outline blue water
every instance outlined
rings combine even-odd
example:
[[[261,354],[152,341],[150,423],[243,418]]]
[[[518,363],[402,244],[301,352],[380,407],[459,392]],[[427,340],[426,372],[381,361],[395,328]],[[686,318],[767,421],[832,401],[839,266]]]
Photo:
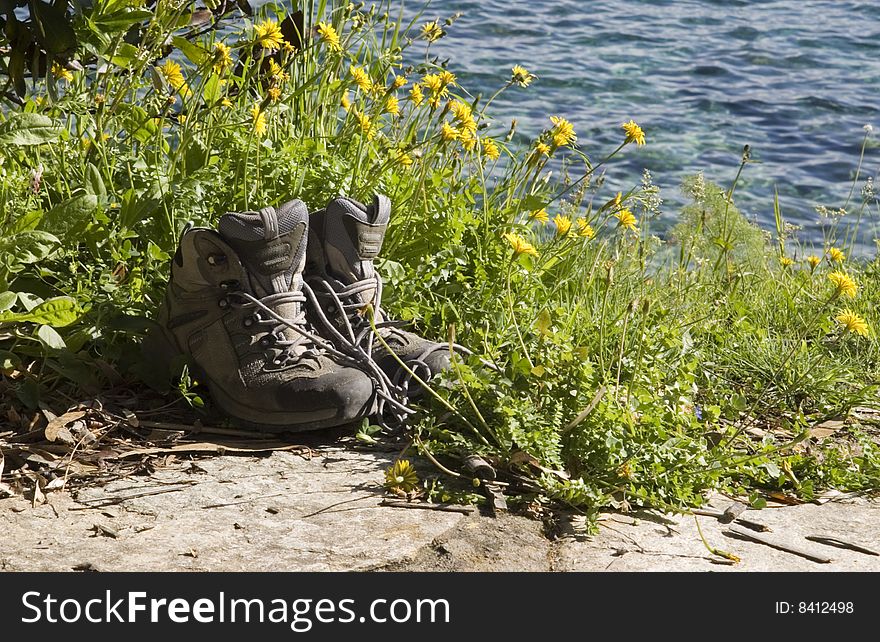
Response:
[[[519,132],[533,137],[548,125],[547,115],[560,114],[574,122],[583,148],[595,161],[621,141],[620,123],[633,117],[646,131],[649,145],[638,149],[631,145],[611,167],[608,179],[613,186],[626,187],[638,181],[643,167],[651,171],[665,200],[663,220],[672,221],[681,202],[677,187],[682,177],[702,169],[708,178],[728,187],[735,174],[744,144],[750,144],[757,163],[748,166],[736,200],[745,213],[771,229],[774,185],[778,188],[785,217],[804,228],[800,235],[808,241],[822,242],[815,205],[842,206],[849,192],[866,124],[875,125],[874,141],[880,139],[880,2],[851,0],[598,0],[434,0],[426,16],[444,18],[459,10],[464,14],[432,48],[442,59],[448,57],[462,84],[474,93],[489,95],[507,79],[511,64],[521,63],[540,78],[528,89],[512,88],[493,103],[500,133],[516,118]],[[867,150],[863,173],[875,175],[880,165],[880,145]],[[865,229],[865,244],[871,243],[873,221]],[[419,4],[407,1],[407,10]]]

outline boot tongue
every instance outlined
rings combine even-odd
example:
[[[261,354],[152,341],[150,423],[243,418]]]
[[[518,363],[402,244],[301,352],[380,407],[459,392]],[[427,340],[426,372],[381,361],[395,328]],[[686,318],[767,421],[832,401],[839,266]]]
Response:
[[[257,212],[227,213],[220,218],[218,229],[221,235],[237,254],[249,276],[251,293],[258,298],[271,297],[263,302],[282,318],[293,319],[300,315],[301,302],[281,299],[273,302],[272,296],[302,290],[302,276],[306,255],[308,216],[308,209],[302,201],[293,200],[278,208],[266,207]],[[288,341],[295,342],[301,339],[301,335],[288,327],[281,330]]]
[[[375,276],[373,260],[380,252],[390,217],[390,201],[386,196],[377,195],[370,206],[366,206],[352,199],[340,198],[334,200],[326,207],[325,238],[325,253],[328,271],[339,280],[347,284]],[[361,293],[360,297],[365,303],[371,302],[376,291],[372,289]]]
[[[220,218],[218,229],[221,235],[236,252],[249,274],[251,289],[256,296],[263,297],[301,289],[301,277],[306,255],[308,211],[303,201],[293,200],[278,208],[266,207],[257,212],[227,213]]]

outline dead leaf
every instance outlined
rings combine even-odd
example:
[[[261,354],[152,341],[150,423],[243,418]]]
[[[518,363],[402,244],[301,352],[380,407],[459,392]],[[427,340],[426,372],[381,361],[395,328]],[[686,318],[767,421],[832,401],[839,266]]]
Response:
[[[65,443],[73,444],[75,441],[71,433],[66,427],[68,424],[80,419],[85,416],[87,411],[83,410],[75,410],[64,414],[49,421],[44,432],[45,436],[48,441],[53,442],[59,439]]]
[[[817,439],[821,439],[834,434],[844,427],[845,423],[843,420],[832,419],[818,424],[810,429],[810,436]]]

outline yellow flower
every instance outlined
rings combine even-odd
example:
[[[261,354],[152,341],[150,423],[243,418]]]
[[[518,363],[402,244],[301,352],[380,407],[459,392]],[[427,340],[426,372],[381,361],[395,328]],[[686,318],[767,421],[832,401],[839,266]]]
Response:
[[[483,152],[486,156],[492,160],[497,160],[500,156],[500,151],[499,147],[495,141],[485,137],[482,141]]]
[[[790,267],[795,262],[790,257],[784,256],[780,258],[780,264],[784,267]]]
[[[335,28],[331,24],[323,22],[319,22],[316,28],[318,33],[321,38],[327,45],[330,50],[337,52],[341,51],[341,47],[340,38]]]
[[[553,219],[553,221],[556,226],[556,232],[557,236],[566,236],[570,232],[572,225],[572,221],[570,217],[559,214],[558,213]]]
[[[414,84],[409,93],[410,99],[414,104],[414,105],[419,106],[424,100],[424,95],[421,88],[419,84]]]
[[[351,106],[351,102],[349,97],[349,93],[347,90],[342,96],[340,103],[344,110],[348,111]]]
[[[214,63],[213,68],[216,73],[221,73],[232,64],[231,49],[225,43],[219,42],[214,45]]]
[[[578,228],[578,235],[587,239],[591,239],[595,236],[595,232],[593,228],[589,225],[585,219],[580,218],[576,221]]]
[[[251,110],[252,124],[255,135],[262,137],[267,132],[267,125],[265,115],[261,110],[259,104],[252,106]]]
[[[539,221],[542,225],[546,225],[549,220],[549,216],[545,207],[541,209],[532,211],[529,216],[533,220]]]
[[[421,84],[433,94],[438,94],[447,91],[438,74],[427,74],[422,79]]]
[[[224,97],[221,101],[221,106],[228,108],[233,106],[232,102],[226,97]]]
[[[94,101],[95,105],[100,107],[100,106],[105,104],[106,100],[105,94],[99,93],[95,95]]]
[[[452,73],[447,70],[443,70],[439,75],[439,79],[444,86],[455,85],[456,81],[456,76]]]
[[[393,158],[396,163],[405,167],[409,167],[412,166],[414,161],[410,155],[398,149],[393,150]]]
[[[641,127],[632,120],[620,125],[626,133],[625,143],[634,142],[639,146],[645,145],[645,136]]]
[[[848,309],[844,309],[834,318],[841,326],[844,331],[855,333],[862,336],[867,336],[870,330],[866,321],[857,314]]]
[[[412,464],[407,460],[396,460],[392,466],[385,470],[385,485],[389,490],[407,493],[413,490],[418,486],[419,482],[418,476]]]
[[[627,208],[623,208],[613,215],[618,219],[618,226],[631,231],[636,232],[638,231],[637,224],[637,220],[633,213]]]
[[[519,65],[514,65],[511,71],[511,82],[519,85],[522,87],[527,87],[536,76],[530,72],[525,68]]]
[[[441,127],[441,136],[444,141],[449,142],[457,140],[461,136],[461,132],[456,128],[450,125],[448,121],[444,121]]]
[[[812,255],[806,258],[806,260],[812,270],[815,270],[821,262],[821,260],[818,256]]]
[[[444,36],[445,33],[437,21],[431,21],[423,25],[421,29],[421,35],[430,43],[432,43]]]
[[[843,251],[835,247],[829,248],[828,255],[832,262],[841,262],[845,261],[846,257]]]
[[[835,287],[835,295],[841,295],[850,298],[855,298],[858,288],[858,286],[854,280],[845,273],[840,271],[836,271],[829,274],[828,278]]]
[[[177,117],[178,123],[182,125],[185,124],[187,118],[186,115],[181,113]]]
[[[185,86],[185,79],[180,65],[169,59],[159,67],[159,71],[173,89],[178,90]]]
[[[400,111],[399,108],[399,102],[397,97],[392,95],[387,97],[384,107],[386,112],[393,115],[398,115]]]
[[[272,102],[276,102],[280,99],[281,93],[281,89],[277,87],[273,86],[267,90],[267,94]]]
[[[355,112],[355,116],[358,121],[361,130],[367,138],[368,140],[372,140],[375,136],[375,129],[372,121],[369,116],[356,110]]]
[[[275,50],[280,49],[284,41],[282,33],[279,26],[275,20],[266,20],[254,26],[255,36],[255,42],[265,49],[270,50]]]
[[[268,62],[269,70],[269,76],[274,79],[280,82],[286,82],[289,78],[289,74],[286,73],[281,66],[277,64],[275,60],[270,58]]]
[[[535,152],[539,155],[550,156],[551,152],[551,147],[543,142],[538,142],[535,146]]]
[[[570,122],[563,118],[556,116],[551,116],[550,119],[554,126],[554,128],[551,133],[554,144],[558,147],[562,147],[568,145],[573,144],[577,139],[573,126]]]
[[[371,78],[363,68],[355,65],[350,65],[349,70],[353,78],[355,83],[362,91],[367,92],[371,91],[373,84]]]
[[[528,254],[536,257],[539,254],[533,245],[520,236],[514,233],[505,233],[503,236],[508,242],[512,246],[515,256],[522,254]]]
[[[51,72],[55,79],[59,81],[62,80],[69,82],[73,81],[73,75],[71,71],[55,62],[54,61],[51,68]]]
[[[393,76],[393,80],[391,84],[392,88],[399,89],[403,87],[407,83],[406,77],[402,76]]]
[[[620,205],[622,201],[622,192],[618,192],[613,200],[614,207],[615,206],[620,206]]]
[[[449,109],[453,116],[461,122],[471,121],[473,120],[472,109],[469,104],[456,100],[449,102]]]
[[[475,150],[479,142],[479,140],[472,130],[462,127],[460,130],[460,138],[463,149],[470,152]]]

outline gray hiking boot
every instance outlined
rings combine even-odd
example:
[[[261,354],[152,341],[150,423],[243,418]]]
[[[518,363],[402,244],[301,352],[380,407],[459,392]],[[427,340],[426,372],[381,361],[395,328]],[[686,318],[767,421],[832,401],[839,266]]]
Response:
[[[207,384],[213,400],[228,414],[242,422],[276,430],[308,430],[344,424],[364,417],[374,410],[375,398],[373,380],[315,334],[305,318],[302,279],[308,233],[308,210],[300,200],[293,200],[276,209],[268,206],[258,212],[228,213],[220,218],[219,231],[203,228],[190,229],[183,234],[171,267],[171,276],[157,322],[161,329],[149,341],[167,352],[188,354],[196,377]]]
[[[381,249],[390,216],[390,200],[378,194],[369,207],[349,198],[335,198],[324,209],[311,214],[306,268],[303,275],[320,303],[320,313],[312,323],[326,336],[331,337],[338,349],[343,349],[340,343],[349,343],[357,346],[370,355],[395,385],[403,388],[408,396],[416,396],[424,390],[376,339],[364,310],[366,304],[372,304],[379,333],[397,356],[423,381],[450,367],[448,345],[430,341],[400,328],[398,323],[390,320],[381,310],[382,281],[373,264]]]

